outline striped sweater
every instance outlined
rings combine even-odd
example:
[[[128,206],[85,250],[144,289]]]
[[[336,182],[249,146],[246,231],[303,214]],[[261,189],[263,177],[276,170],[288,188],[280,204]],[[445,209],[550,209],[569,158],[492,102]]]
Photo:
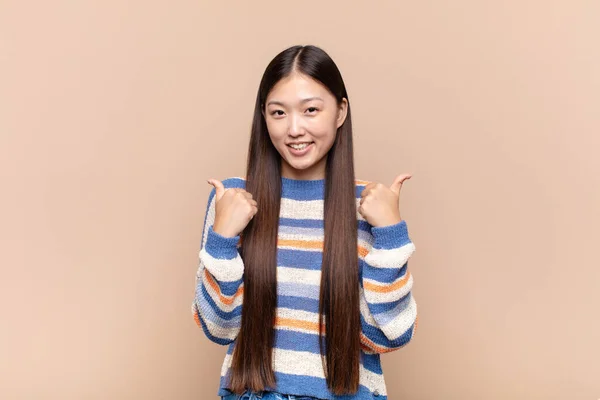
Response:
[[[277,245],[277,301],[273,363],[277,386],[270,389],[281,393],[325,399],[387,399],[386,386],[380,360],[380,354],[399,349],[411,340],[417,325],[417,308],[412,292],[413,280],[406,263],[416,248],[409,237],[405,220],[387,227],[372,227],[358,212],[361,193],[368,182],[356,179],[356,202],[357,206],[361,328],[360,383],[358,392],[350,396],[336,396],[328,390],[320,357],[318,337],[318,309],[322,253],[324,237],[324,198],[325,180],[298,180],[282,177],[282,192]],[[211,341],[228,347],[222,367],[218,396],[229,395],[227,380],[237,335],[240,327],[244,285],[243,281],[244,265],[240,255],[240,236],[229,238],[217,234],[212,228],[215,217],[215,188],[209,195],[202,236],[192,312],[196,322]],[[244,178],[233,177],[222,181],[225,188],[245,188]]]

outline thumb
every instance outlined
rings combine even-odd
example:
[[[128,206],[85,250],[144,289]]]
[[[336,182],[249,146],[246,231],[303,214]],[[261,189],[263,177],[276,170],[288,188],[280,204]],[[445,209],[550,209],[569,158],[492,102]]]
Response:
[[[401,174],[396,177],[390,187],[391,190],[399,196],[400,190],[404,181],[411,178],[411,174]]]
[[[219,201],[223,195],[225,191],[224,184],[223,186],[222,182],[216,179],[209,179],[206,181],[210,184],[215,188],[216,192],[216,200]]]

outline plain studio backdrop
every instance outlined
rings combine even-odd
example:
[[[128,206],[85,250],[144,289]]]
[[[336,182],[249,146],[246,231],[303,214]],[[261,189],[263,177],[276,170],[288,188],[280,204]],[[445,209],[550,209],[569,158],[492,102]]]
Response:
[[[401,208],[417,250],[411,262],[420,317],[419,330],[409,346],[382,356],[390,400],[486,399],[594,400],[600,397],[600,158],[600,3],[598,1],[513,1],[331,2],[71,1],[37,2],[4,0],[0,2],[0,268],[0,398],[10,400],[215,399],[225,348],[210,342],[192,320],[191,307],[205,207],[210,188],[205,179],[244,175],[251,116],[260,77],[271,58],[293,44],[314,44],[326,50],[339,65],[347,86],[354,116],[356,178],[391,184],[397,173],[414,173],[402,189]]]

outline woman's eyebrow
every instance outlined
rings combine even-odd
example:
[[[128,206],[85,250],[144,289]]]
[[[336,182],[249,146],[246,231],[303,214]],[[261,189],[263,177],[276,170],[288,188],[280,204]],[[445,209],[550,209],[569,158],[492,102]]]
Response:
[[[303,103],[308,102],[314,100],[318,100],[323,101],[323,99],[317,96],[312,96],[314,97],[305,98],[300,101],[300,103]],[[276,100],[272,100],[267,103],[267,107],[269,105],[279,105],[283,106],[286,105],[282,102]]]

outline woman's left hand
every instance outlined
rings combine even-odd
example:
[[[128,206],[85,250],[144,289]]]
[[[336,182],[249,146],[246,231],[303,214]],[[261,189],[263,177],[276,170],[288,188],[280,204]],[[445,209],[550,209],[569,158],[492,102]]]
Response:
[[[402,174],[397,176],[390,187],[388,187],[381,183],[372,182],[366,185],[361,194],[360,204],[358,211],[367,221],[372,227],[382,227],[396,224],[402,221],[399,206],[399,198],[402,185],[404,181],[411,178],[412,174]]]

